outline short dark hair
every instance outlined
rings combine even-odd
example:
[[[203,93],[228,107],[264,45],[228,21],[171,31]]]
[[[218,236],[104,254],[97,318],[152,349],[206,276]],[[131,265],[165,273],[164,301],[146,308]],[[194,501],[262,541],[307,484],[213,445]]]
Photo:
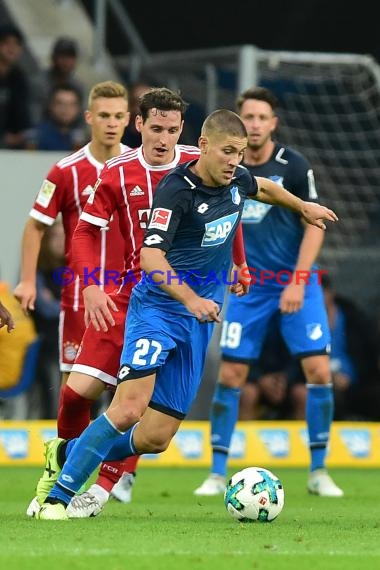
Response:
[[[9,37],[13,37],[17,39],[20,43],[20,44],[24,44],[24,39],[23,35],[19,29],[15,26],[11,24],[4,24],[0,26],[0,42]]]
[[[71,38],[67,37],[61,37],[56,40],[53,46],[52,53],[53,56],[64,55],[74,57],[78,57],[78,46],[75,40]]]
[[[202,126],[201,133],[202,136],[209,136],[214,133],[219,134],[225,134],[239,137],[240,138],[247,138],[247,133],[246,128],[243,122],[235,112],[227,109],[217,109],[209,115],[206,118]]]
[[[257,87],[252,87],[241,93],[237,98],[236,103],[236,107],[239,113],[240,113],[243,103],[247,100],[251,99],[263,101],[268,103],[271,107],[274,112],[275,112],[279,104],[277,98],[272,91],[264,87],[259,86]]]
[[[139,113],[141,116],[144,124],[148,117],[150,110],[156,108],[162,111],[180,111],[182,120],[189,104],[183,100],[180,94],[165,87],[153,87],[144,93],[139,99]]]

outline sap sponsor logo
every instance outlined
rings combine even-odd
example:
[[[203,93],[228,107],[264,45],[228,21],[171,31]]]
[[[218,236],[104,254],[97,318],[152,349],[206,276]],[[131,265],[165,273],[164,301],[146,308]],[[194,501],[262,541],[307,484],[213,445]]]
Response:
[[[246,433],[242,431],[235,430],[232,437],[229,453],[229,458],[236,458],[236,459],[245,457],[246,453]]]
[[[11,429],[13,430],[2,429],[0,432],[0,441],[2,445],[7,456],[12,459],[23,459],[27,457],[29,453],[29,434],[27,430],[23,429]]]
[[[155,208],[152,213],[151,219],[148,228],[151,229],[156,229],[160,230],[165,231],[167,230],[169,225],[172,213],[172,210],[164,208]]]
[[[196,459],[201,457],[203,453],[203,432],[199,430],[184,430],[179,432],[175,435],[174,440],[176,446],[180,452],[183,457],[187,459]]]
[[[274,457],[287,457],[290,452],[290,445],[289,432],[284,429],[266,429],[262,430],[258,430],[258,436],[263,442],[266,448],[270,454]]]
[[[243,223],[260,223],[265,217],[272,207],[272,205],[263,203],[250,199],[246,199],[244,205],[242,215],[242,219]]]
[[[201,247],[217,246],[225,242],[227,238],[234,226],[239,214],[236,212],[205,224],[205,232],[202,240]]]
[[[320,339],[323,335],[322,326],[320,323],[311,323],[306,325],[306,331],[307,337],[311,340],[315,341]]]
[[[369,456],[371,452],[371,435],[368,429],[355,429],[343,428],[337,430],[345,446],[352,457],[359,458],[364,458]]]

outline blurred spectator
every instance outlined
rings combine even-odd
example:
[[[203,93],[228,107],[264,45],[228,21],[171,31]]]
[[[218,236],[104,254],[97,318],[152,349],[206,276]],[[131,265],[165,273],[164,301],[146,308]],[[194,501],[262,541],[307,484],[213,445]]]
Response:
[[[19,66],[19,61],[22,55],[24,46],[24,40],[22,34],[16,27],[9,25],[0,26],[0,148],[15,149],[20,149],[24,148],[26,130],[30,127],[29,90],[29,84],[25,73]]]
[[[81,103],[81,95],[75,87],[69,85],[55,86],[51,93],[48,109],[47,117],[28,132],[27,139],[26,148],[32,150],[72,151],[81,148],[87,141],[89,136],[82,120]]]
[[[59,342],[58,338],[61,288],[54,278],[54,269],[65,266],[64,251],[64,229],[61,221],[56,221],[53,225],[48,227],[42,240],[37,272],[37,295],[35,309],[31,314],[41,341],[40,354],[37,365],[36,378],[30,397],[29,408],[31,417],[39,417],[45,419],[55,419],[57,416],[60,385],[59,356]]]
[[[76,75],[76,71],[79,55],[79,49],[75,39],[68,37],[59,37],[53,45],[50,57],[50,64],[47,70],[43,73],[39,89],[40,94],[41,118],[45,116],[48,112],[48,105],[51,98],[52,91],[59,86],[70,86],[74,88],[80,96],[81,106],[83,112],[84,96],[86,89],[82,81]]]

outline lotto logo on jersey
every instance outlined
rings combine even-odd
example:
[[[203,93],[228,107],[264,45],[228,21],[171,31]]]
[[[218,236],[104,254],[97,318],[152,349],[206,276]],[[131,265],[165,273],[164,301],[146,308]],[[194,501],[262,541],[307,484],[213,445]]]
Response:
[[[228,236],[233,228],[238,217],[238,212],[229,215],[205,224],[205,232],[202,240],[201,247],[217,246],[225,242]]]
[[[172,212],[173,211],[165,208],[155,208],[152,213],[151,220],[148,227],[150,229],[156,229],[166,231],[168,228]]]

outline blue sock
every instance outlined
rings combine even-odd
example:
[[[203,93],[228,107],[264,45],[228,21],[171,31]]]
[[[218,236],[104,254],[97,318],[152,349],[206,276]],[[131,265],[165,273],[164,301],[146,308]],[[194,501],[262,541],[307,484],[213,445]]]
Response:
[[[138,424],[137,422],[135,425],[130,428],[123,434],[121,434],[115,438],[114,442],[105,459],[107,461],[116,461],[121,460],[134,455],[139,455],[134,445],[133,439],[133,435],[134,431]]]
[[[66,460],[57,482],[49,494],[49,498],[58,499],[67,504],[70,502],[72,496],[77,492],[107,455],[116,440],[121,434],[111,423],[105,414],[103,414],[90,424],[84,431],[79,438],[70,443],[66,452]]]
[[[116,437],[112,446],[104,460],[109,461],[118,461],[133,455],[139,455],[134,445],[133,440],[133,435],[134,431],[138,424],[138,423],[133,426],[126,432],[124,434],[120,434]],[[73,439],[68,440],[65,450],[65,460],[68,458],[78,439],[78,437]]]
[[[238,419],[239,403],[241,389],[237,388],[231,388],[218,383],[215,390],[211,408],[211,442],[213,453],[212,467],[211,472],[225,477],[227,472],[227,464],[229,448],[235,425]]]
[[[318,469],[324,468],[331,425],[333,417],[334,408],[333,391],[332,384],[323,385],[307,384],[306,415],[306,419],[309,436],[309,444],[311,456],[311,471]]]

